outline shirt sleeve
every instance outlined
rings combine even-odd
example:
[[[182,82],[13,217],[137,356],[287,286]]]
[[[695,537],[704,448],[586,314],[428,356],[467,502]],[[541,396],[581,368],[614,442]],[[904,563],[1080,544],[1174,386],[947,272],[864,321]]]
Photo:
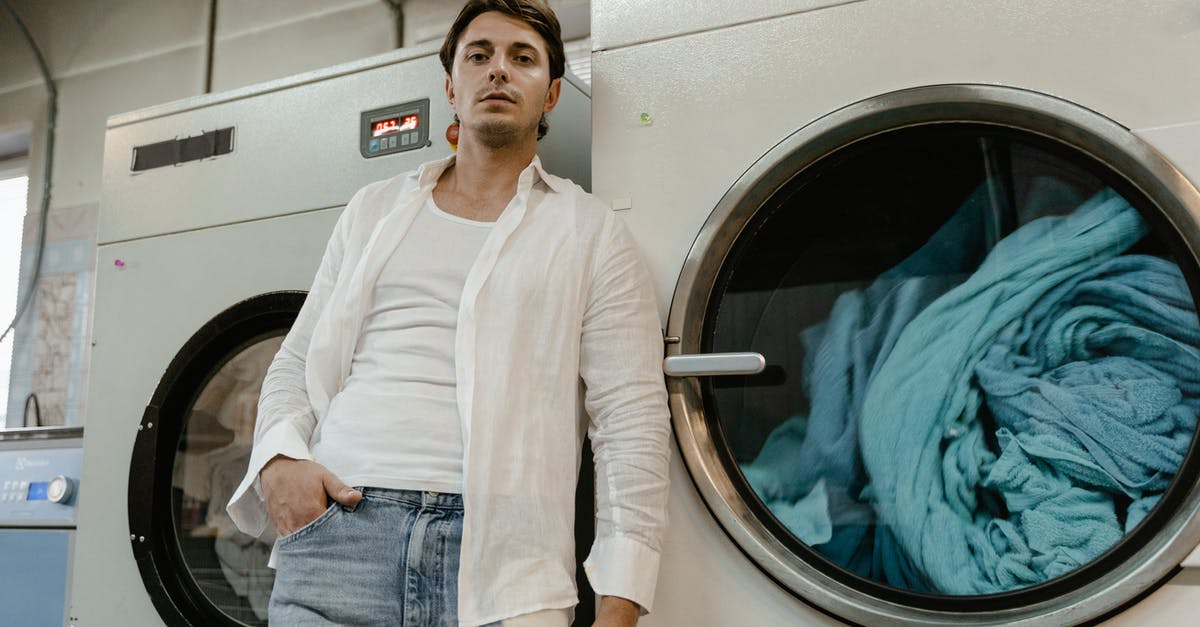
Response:
[[[226,507],[230,517],[240,530],[252,536],[260,536],[269,522],[258,476],[263,467],[277,455],[306,460],[313,459],[308,445],[317,422],[308,397],[305,373],[307,352],[315,325],[327,305],[341,267],[352,220],[365,192],[366,187],[353,197],[340,217],[328,242],[313,283],[297,318],[267,370],[259,399],[252,452],[246,474]]]
[[[596,468],[597,498],[596,540],[583,567],[596,594],[618,596],[637,602],[647,614],[653,601],[667,511],[670,418],[662,370],[663,344],[655,297],[648,273],[623,222],[609,212],[598,246],[582,329],[580,371],[586,387],[584,403],[591,420],[589,428]]]

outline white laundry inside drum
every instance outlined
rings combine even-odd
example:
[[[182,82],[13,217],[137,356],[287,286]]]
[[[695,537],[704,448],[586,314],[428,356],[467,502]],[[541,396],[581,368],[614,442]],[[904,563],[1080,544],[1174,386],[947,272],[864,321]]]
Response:
[[[768,199],[737,239],[719,273],[702,336],[704,352],[759,351],[769,367],[757,376],[715,378],[704,385],[709,418],[777,536],[806,547],[819,568],[894,590],[947,597],[1007,594],[1042,586],[1091,568],[1138,537],[1170,495],[1194,439],[1200,404],[1200,325],[1190,284],[1194,265],[1151,201],[1088,156],[1028,133],[984,125],[946,124],[895,130],[861,141],[812,166]]]
[[[184,562],[200,590],[216,608],[226,615],[247,625],[264,625],[275,572],[266,565],[276,533],[269,527],[257,538],[239,531],[224,508],[245,474],[252,447],[258,399],[266,370],[282,342],[283,335],[257,341],[232,355],[211,377],[200,391],[185,418],[183,432],[179,440],[172,477],[172,510],[175,521],[175,530]]]

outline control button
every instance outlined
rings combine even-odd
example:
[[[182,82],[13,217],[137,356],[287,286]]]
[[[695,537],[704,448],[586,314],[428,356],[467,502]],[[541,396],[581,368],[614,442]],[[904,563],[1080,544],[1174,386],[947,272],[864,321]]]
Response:
[[[12,481],[5,481],[4,486],[4,490],[9,490],[13,488],[14,486],[14,482]]]
[[[27,481],[21,481],[19,485],[20,486],[16,486],[19,490],[23,491],[27,490],[29,486],[29,482]]]
[[[389,138],[389,148],[395,148],[397,145],[397,138],[394,136]]]
[[[409,145],[414,145],[418,143],[419,133],[414,131],[415,132],[408,133],[407,136],[409,140]]]
[[[372,138],[369,143],[369,152],[377,152],[379,149],[379,140],[376,138]]]
[[[408,134],[405,134],[401,136],[400,141],[400,145],[403,146],[407,146],[409,143],[410,138]]]
[[[60,504],[64,504],[70,500],[75,491],[75,481],[62,475],[58,475],[49,482],[47,493],[47,497],[49,501]]]

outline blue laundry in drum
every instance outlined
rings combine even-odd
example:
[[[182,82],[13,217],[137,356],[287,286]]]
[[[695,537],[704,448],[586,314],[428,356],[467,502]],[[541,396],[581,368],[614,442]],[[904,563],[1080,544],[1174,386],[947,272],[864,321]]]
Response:
[[[802,385],[811,403],[807,416],[791,416],[771,433],[754,462],[742,465],[743,474],[772,513],[793,535],[853,573],[913,590],[924,590],[922,578],[909,564],[887,528],[876,528],[872,505],[861,497],[867,480],[858,451],[858,426],[865,391],[906,325],[930,303],[967,277],[998,238],[996,213],[989,200],[989,187],[982,184],[922,247],[864,289],[840,294],[827,320],[799,333],[804,355]]]
[[[1165,489],[1189,447],[1200,403],[1200,360],[1196,359],[1200,338],[1185,279],[1174,264],[1154,256],[1132,255],[1115,258],[1059,286],[1040,301],[1025,318],[1006,328],[975,370],[997,424],[1009,430],[1036,459],[1083,484],[1121,492],[1134,499]]]
[[[972,277],[924,309],[906,327],[866,392],[859,431],[862,455],[878,520],[891,528],[900,550],[935,591],[952,594],[988,594],[1028,586],[1066,573],[1097,557],[1144,517],[1175,472],[1194,435],[1200,388],[1200,332],[1187,287],[1174,263],[1142,255],[1119,256],[1146,233],[1137,212],[1116,193],[1106,189],[1068,216],[1035,219],[998,244]],[[979,412],[985,400],[996,426],[985,426]]]

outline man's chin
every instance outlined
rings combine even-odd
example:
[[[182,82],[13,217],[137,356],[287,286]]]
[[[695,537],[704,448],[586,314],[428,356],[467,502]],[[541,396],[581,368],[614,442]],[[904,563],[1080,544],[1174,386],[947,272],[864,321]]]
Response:
[[[482,145],[490,149],[496,149],[508,147],[526,141],[530,135],[536,138],[536,123],[533,127],[524,126],[508,120],[488,120],[476,125],[474,129],[476,137]]]

